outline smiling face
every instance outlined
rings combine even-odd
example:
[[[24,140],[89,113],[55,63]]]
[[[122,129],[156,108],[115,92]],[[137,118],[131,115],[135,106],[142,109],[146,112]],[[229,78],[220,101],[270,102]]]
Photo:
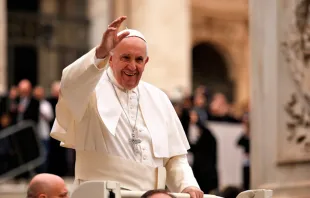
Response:
[[[127,37],[121,41],[113,51],[109,61],[110,66],[113,72],[115,78],[120,85],[126,89],[132,89],[138,85],[145,67],[146,63],[148,62],[147,49],[146,43],[141,38],[135,37]]]

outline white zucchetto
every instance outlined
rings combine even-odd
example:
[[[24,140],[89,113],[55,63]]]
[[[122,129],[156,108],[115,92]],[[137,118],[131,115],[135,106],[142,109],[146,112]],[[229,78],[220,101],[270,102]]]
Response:
[[[126,38],[131,37],[136,37],[140,38],[146,42],[147,42],[143,34],[140,32],[136,30],[132,29],[125,29],[121,31],[118,33],[118,36],[123,33],[127,31],[130,33],[128,34],[130,35],[126,36]]]

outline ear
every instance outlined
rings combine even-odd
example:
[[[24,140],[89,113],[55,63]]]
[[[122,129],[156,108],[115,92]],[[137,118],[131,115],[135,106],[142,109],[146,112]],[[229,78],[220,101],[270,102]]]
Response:
[[[145,65],[149,60],[149,57],[147,57],[145,61]]]
[[[47,198],[47,195],[45,194],[39,194],[38,198]]]
[[[110,55],[109,60],[109,64],[111,68],[112,62],[112,55]]]

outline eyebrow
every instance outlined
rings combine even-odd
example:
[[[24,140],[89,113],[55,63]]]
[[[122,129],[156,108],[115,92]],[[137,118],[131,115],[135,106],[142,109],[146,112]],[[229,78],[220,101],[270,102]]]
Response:
[[[122,54],[119,56],[123,57],[126,56],[130,56],[130,54]]]
[[[120,54],[120,57],[128,56],[132,56],[129,54]],[[136,57],[138,58],[143,58],[143,59],[145,58],[141,55],[141,56]]]

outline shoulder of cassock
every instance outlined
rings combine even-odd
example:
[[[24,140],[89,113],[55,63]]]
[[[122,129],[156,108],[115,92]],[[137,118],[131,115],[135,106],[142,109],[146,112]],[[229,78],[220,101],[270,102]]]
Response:
[[[85,140],[78,140],[83,138],[92,139],[86,136],[90,136],[89,132],[85,131],[79,131],[78,138],[76,134],[78,129],[82,129],[84,125],[90,126],[95,126],[99,123],[105,125],[96,128],[96,131],[92,131],[92,133],[110,133],[115,135],[116,126],[121,114],[122,110],[112,89],[103,75],[102,79],[98,84],[94,93],[96,101],[91,104],[96,104],[95,108],[89,105],[88,113],[91,113],[98,118],[96,123],[91,123],[97,120],[92,117],[86,116],[80,121],[75,120],[74,110],[67,105],[68,101],[65,101],[60,97],[56,110],[56,118],[50,136],[60,141],[62,146],[72,148],[84,150],[95,150],[95,148],[100,148],[100,145],[96,145],[98,141],[95,142],[89,141],[85,144]],[[180,121],[167,95],[160,89],[144,81],[140,81],[139,88],[141,96],[140,101],[140,106],[144,120],[151,135],[152,139],[153,152],[155,157],[164,158],[168,158],[174,156],[186,154],[189,148],[189,144]],[[101,96],[107,101],[107,95],[111,96],[108,100],[108,105],[102,102]],[[98,114],[93,110],[97,108]],[[103,96],[102,93],[110,93]],[[85,119],[85,117],[89,117],[89,119]]]

